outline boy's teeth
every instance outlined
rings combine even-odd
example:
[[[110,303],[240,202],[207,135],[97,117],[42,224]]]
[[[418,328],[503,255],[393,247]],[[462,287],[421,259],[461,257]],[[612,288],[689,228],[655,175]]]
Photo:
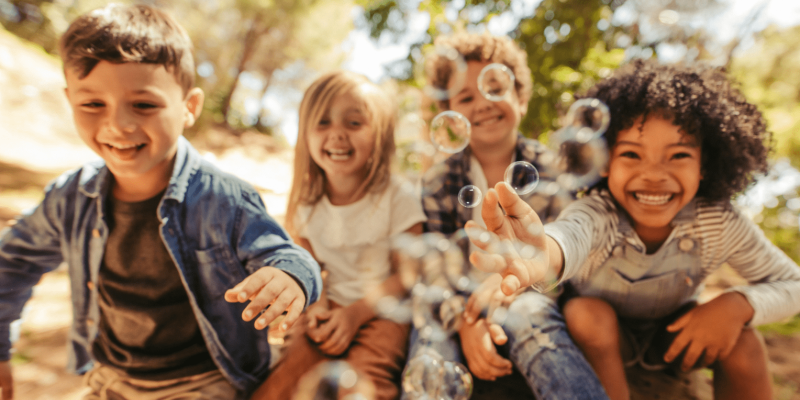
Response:
[[[634,197],[640,202],[647,205],[661,205],[665,204],[670,201],[674,194],[664,194],[656,195],[646,194],[634,192]]]

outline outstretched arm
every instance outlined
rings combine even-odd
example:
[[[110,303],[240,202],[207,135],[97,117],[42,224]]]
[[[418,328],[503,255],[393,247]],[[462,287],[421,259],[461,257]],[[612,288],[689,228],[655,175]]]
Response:
[[[482,205],[482,215],[487,228],[486,232],[475,222],[469,221],[465,227],[472,243],[488,253],[473,252],[469,260],[480,270],[500,273],[503,277],[501,288],[506,295],[511,295],[522,286],[529,286],[543,282],[552,276],[559,276],[563,268],[563,258],[561,249],[556,241],[545,234],[541,220],[529,205],[520,199],[518,195],[504,182],[499,182],[494,189],[489,190]]]

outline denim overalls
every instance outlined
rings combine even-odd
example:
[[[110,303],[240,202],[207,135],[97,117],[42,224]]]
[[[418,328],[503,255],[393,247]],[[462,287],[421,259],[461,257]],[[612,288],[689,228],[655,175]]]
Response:
[[[701,284],[705,276],[700,257],[701,243],[691,228],[695,209],[693,201],[678,213],[673,221],[674,228],[669,237],[654,254],[645,254],[645,247],[634,231],[627,218],[621,214],[618,228],[624,239],[616,244],[608,258],[592,275],[590,279],[573,280],[572,284],[580,295],[600,298],[608,302],[621,318],[646,319],[650,320],[663,318],[676,310],[682,305],[696,299],[702,288]]]

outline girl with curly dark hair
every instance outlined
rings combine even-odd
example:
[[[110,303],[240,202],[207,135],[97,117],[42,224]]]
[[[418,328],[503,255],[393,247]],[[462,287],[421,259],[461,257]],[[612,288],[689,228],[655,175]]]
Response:
[[[731,205],[731,198],[751,182],[755,173],[766,172],[771,139],[760,112],[727,80],[723,69],[660,65],[653,61],[634,61],[590,89],[586,95],[601,100],[610,108],[611,120],[605,136],[611,154],[603,180],[585,196],[565,209],[556,221],[541,228],[540,218],[502,182],[485,196],[482,215],[488,229],[506,239],[520,239],[541,249],[543,256],[527,260],[474,253],[471,259],[479,269],[502,272],[504,293],[541,281],[554,272],[565,285],[561,301],[568,331],[589,360],[612,400],[630,398],[624,368],[636,365],[649,370],[713,368],[716,399],[771,399],[771,382],[762,341],[753,327],[800,313],[800,267],[770,242],[756,225]],[[698,305],[697,299],[706,277],[726,262],[750,283],[729,289],[714,299]]]

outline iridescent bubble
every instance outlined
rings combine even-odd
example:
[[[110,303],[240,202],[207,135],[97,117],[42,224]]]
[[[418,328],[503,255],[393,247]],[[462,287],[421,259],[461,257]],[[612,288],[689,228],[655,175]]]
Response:
[[[450,400],[468,400],[471,395],[473,387],[473,380],[471,375],[463,364],[452,361],[444,361],[444,373],[443,398]]]
[[[539,183],[539,174],[537,169],[530,163],[523,161],[517,161],[509,165],[504,174],[504,181],[514,189],[518,195],[524,195],[533,191]]]
[[[585,141],[586,137],[578,130],[568,127],[555,132],[550,144],[557,150],[558,155],[555,164],[555,169],[558,173],[556,181],[560,187],[569,190],[581,189],[592,185],[601,179],[600,172],[606,168],[608,158],[608,152],[605,141],[601,136],[591,136],[589,140]]]
[[[444,46],[438,46],[434,48],[434,53],[426,58],[424,65],[428,71],[437,74],[441,71],[447,73],[449,77],[446,83],[448,87],[439,86],[434,83],[430,83],[423,88],[423,92],[432,99],[438,101],[443,101],[448,99],[460,92],[463,87],[465,81],[467,69],[467,65],[462,55],[455,48]],[[432,80],[428,79],[429,83]]]
[[[410,399],[439,399],[445,373],[444,366],[444,361],[441,355],[437,352],[429,347],[423,347],[417,353],[408,363],[403,377],[402,384],[403,390]]]
[[[461,151],[469,145],[471,133],[471,125],[468,119],[456,111],[448,110],[439,114],[431,121],[430,130],[431,140],[438,150],[447,153],[453,154]]]
[[[482,198],[482,194],[480,190],[476,186],[472,185],[466,185],[459,191],[458,196],[458,200],[460,204],[464,207],[469,208],[473,208],[478,206],[481,202]]]
[[[564,128],[575,131],[572,135],[576,141],[585,143],[603,134],[606,130],[610,122],[610,114],[607,106],[599,100],[594,98],[587,98],[578,100],[572,104],[566,115],[566,124]]]
[[[503,64],[499,63],[493,63],[484,67],[479,74],[477,83],[479,92],[487,99],[491,101],[501,101],[511,94],[515,84],[515,77],[510,68]]]
[[[362,377],[346,361],[336,360],[321,363],[302,377],[298,383],[297,390],[291,400],[370,400],[375,398],[375,388],[371,381]]]

